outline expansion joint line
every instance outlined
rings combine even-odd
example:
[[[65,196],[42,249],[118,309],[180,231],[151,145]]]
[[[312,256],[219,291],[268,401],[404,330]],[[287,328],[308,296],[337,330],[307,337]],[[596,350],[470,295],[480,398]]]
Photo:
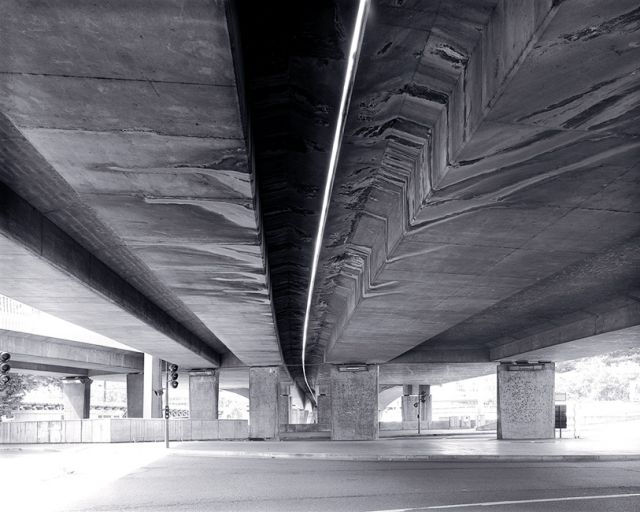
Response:
[[[305,383],[312,397],[315,396],[307,378],[306,369],[306,353],[311,310],[320,255],[328,213],[328,209],[337,167],[339,152],[346,122],[346,116],[355,79],[356,71],[369,5],[369,0],[359,0],[358,9],[348,57],[347,65],[331,152],[324,192],[318,228],[316,235],[304,320],[302,336],[302,370]]]

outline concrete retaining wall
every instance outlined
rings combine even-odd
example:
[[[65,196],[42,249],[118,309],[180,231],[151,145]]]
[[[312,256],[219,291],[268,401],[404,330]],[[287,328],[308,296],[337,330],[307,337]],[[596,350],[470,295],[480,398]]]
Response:
[[[0,444],[72,443],[94,443],[164,441],[164,419],[131,419],[108,419],[53,421],[9,422],[0,423]],[[232,439],[248,439],[248,424],[246,420],[202,420],[176,419],[169,422],[170,440],[178,441]]]

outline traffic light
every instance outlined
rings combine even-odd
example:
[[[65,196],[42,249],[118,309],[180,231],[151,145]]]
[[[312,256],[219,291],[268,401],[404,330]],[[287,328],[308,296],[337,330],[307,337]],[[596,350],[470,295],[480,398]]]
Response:
[[[170,384],[174,389],[178,387],[178,365],[174,364],[169,365],[170,377]]]
[[[7,352],[0,352],[0,386],[6,385],[10,381],[10,377],[8,374],[11,368],[10,364],[7,362],[11,359],[11,355]]]

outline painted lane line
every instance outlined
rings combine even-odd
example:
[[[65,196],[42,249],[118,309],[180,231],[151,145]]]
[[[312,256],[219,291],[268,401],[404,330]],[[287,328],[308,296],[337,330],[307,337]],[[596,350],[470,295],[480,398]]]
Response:
[[[615,499],[635,497],[640,497],[640,493],[626,493],[624,494],[598,495],[588,496],[576,496],[553,498],[547,498],[523,500],[498,501],[494,502],[485,502],[445,505],[440,505],[414,508],[390,509],[370,511],[371,512],[416,512],[428,510],[435,510],[461,508],[476,507],[485,507],[507,505],[556,502],[569,501],[591,500],[600,499]]]

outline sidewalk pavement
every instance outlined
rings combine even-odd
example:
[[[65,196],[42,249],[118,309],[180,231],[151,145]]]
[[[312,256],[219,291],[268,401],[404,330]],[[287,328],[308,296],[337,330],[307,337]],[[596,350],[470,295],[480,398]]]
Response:
[[[337,441],[308,439],[291,441],[206,441],[172,442],[168,453],[191,456],[280,459],[309,459],[355,461],[421,461],[444,462],[582,462],[640,460],[640,420],[619,425],[610,425],[608,430],[594,429],[583,432],[584,438],[575,438],[568,432],[564,432],[566,437],[547,440],[497,440],[494,432],[462,432],[446,431],[436,434],[432,431],[421,436],[385,438],[374,441]],[[82,445],[0,445],[0,452],[16,454],[43,451],[65,451]],[[102,446],[112,446],[114,450],[125,449],[133,443]],[[162,443],[142,443],[159,447]]]
[[[380,439],[376,441],[347,441],[307,440],[263,442],[258,441],[173,443],[172,451],[181,454],[220,457],[276,458],[289,459],[293,458],[360,461],[422,461],[445,462],[485,462],[490,461],[513,462],[572,462],[640,460],[640,421],[634,421],[582,431],[584,438],[574,438],[572,434],[565,431],[564,438],[545,440],[497,440],[495,432],[462,432],[444,431],[436,433],[432,431],[421,436],[407,437],[405,432],[401,437]]]

